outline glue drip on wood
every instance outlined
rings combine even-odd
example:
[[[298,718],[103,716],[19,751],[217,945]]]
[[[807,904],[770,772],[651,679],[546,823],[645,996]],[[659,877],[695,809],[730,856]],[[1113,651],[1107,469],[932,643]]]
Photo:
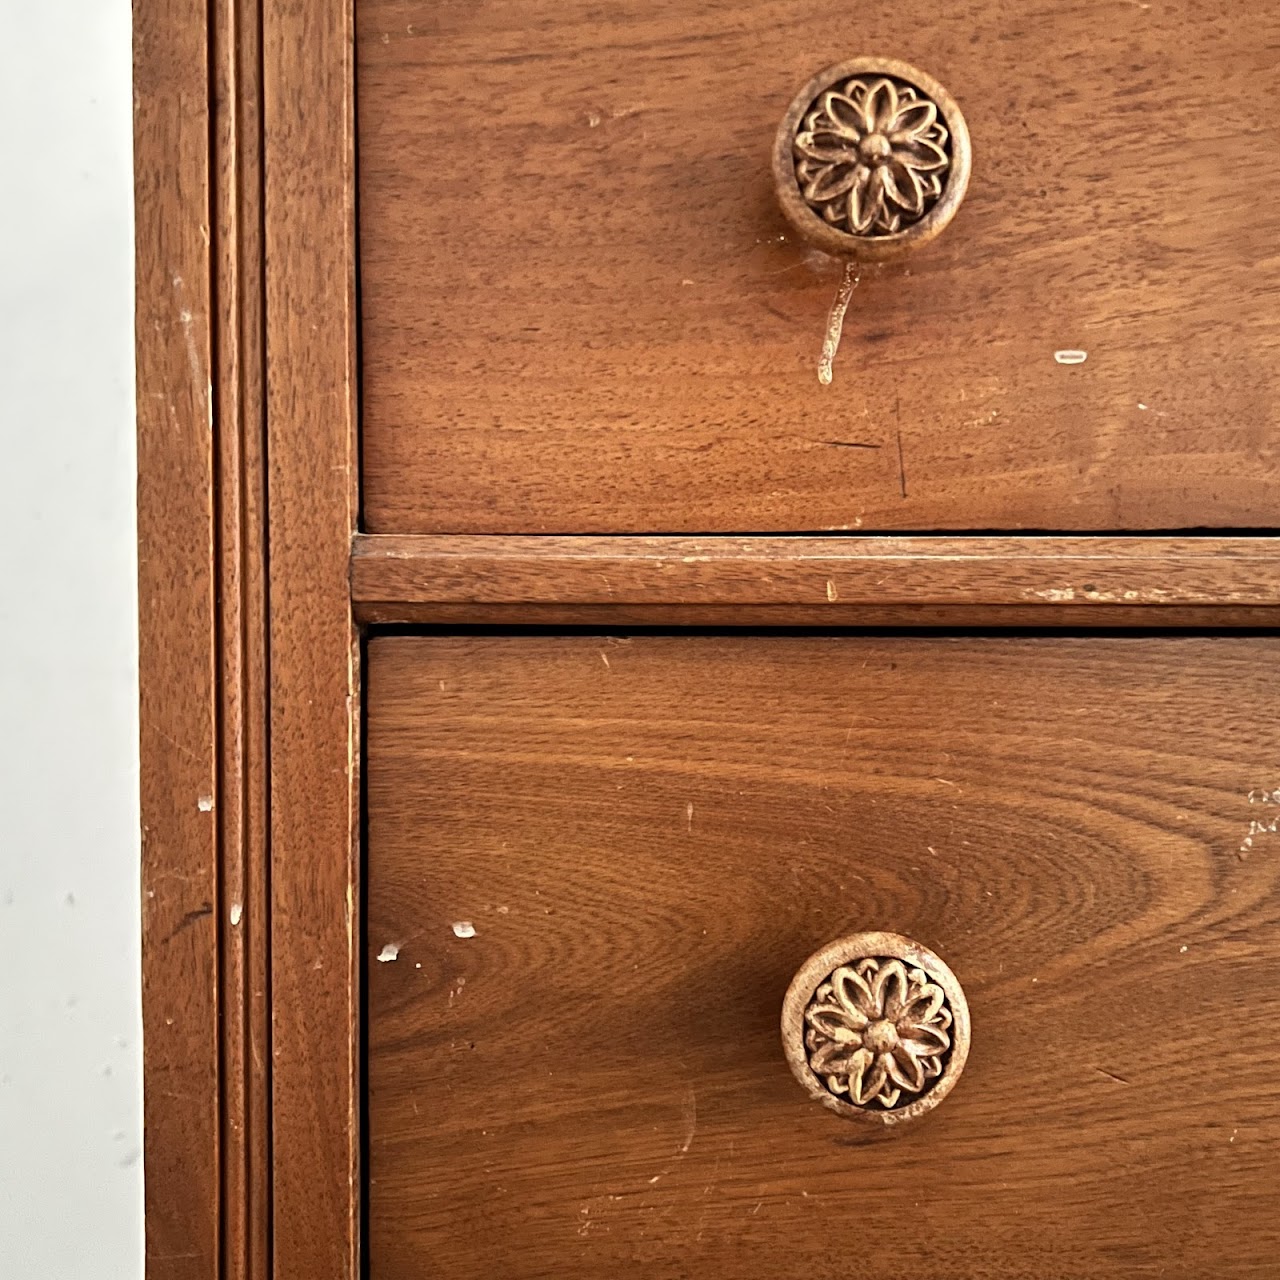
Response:
[[[818,381],[825,386],[831,384],[833,376],[832,366],[840,343],[845,316],[853,291],[859,283],[860,277],[856,264],[850,260],[845,266],[843,277],[829,313],[827,329],[818,366]]]

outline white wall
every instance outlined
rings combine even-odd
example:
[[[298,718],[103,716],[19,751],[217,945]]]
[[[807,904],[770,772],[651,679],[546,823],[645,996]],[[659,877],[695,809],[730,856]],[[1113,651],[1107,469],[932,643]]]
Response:
[[[0,554],[0,1087],[0,1274],[19,1280],[131,1280],[142,1275],[142,1205],[133,393],[130,0],[0,0],[0,479],[6,534]]]

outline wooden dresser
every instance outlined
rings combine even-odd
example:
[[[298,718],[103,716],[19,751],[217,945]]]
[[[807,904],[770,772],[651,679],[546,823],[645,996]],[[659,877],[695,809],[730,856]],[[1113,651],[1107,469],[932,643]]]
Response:
[[[1194,0],[866,5],[842,11],[813,1],[140,0],[135,4],[148,1252],[150,1280],[818,1280],[1105,1280],[1280,1275],[1280,641],[1280,154],[1271,110],[1280,86],[1280,9],[1257,0],[1226,10]]]

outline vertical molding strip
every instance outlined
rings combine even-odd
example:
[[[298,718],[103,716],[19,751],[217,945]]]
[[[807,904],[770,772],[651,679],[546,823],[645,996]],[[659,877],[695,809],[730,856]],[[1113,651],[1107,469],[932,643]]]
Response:
[[[226,1280],[267,1280],[270,1274],[270,1131],[268,672],[262,201],[261,0],[214,0],[210,8],[213,118],[213,267],[218,320],[215,327],[219,618],[222,894],[219,916],[222,1006],[222,1274]]]
[[[146,1252],[148,1280],[218,1280],[220,1250],[220,1071],[218,971],[219,821],[218,699],[212,352],[213,304],[210,265],[210,122],[207,6],[190,0],[137,0],[134,29],[139,584]]]
[[[271,923],[274,1275],[279,1280],[357,1280],[360,1260],[358,760],[358,650],[350,603],[349,560],[357,515],[354,83],[353,0],[264,0],[263,35],[268,471],[270,563]]]
[[[146,1225],[148,1280],[267,1280],[270,1274],[270,1188],[267,640],[261,126],[260,0],[136,0],[134,15],[138,456]]]

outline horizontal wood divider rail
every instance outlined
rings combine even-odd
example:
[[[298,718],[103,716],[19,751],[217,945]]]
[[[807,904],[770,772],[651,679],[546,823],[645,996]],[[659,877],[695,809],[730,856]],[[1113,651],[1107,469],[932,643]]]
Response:
[[[1261,537],[918,536],[691,537],[358,535],[353,546],[352,589],[356,617],[365,623],[594,623],[676,625],[990,625],[1256,626],[1280,624],[1280,539]]]

